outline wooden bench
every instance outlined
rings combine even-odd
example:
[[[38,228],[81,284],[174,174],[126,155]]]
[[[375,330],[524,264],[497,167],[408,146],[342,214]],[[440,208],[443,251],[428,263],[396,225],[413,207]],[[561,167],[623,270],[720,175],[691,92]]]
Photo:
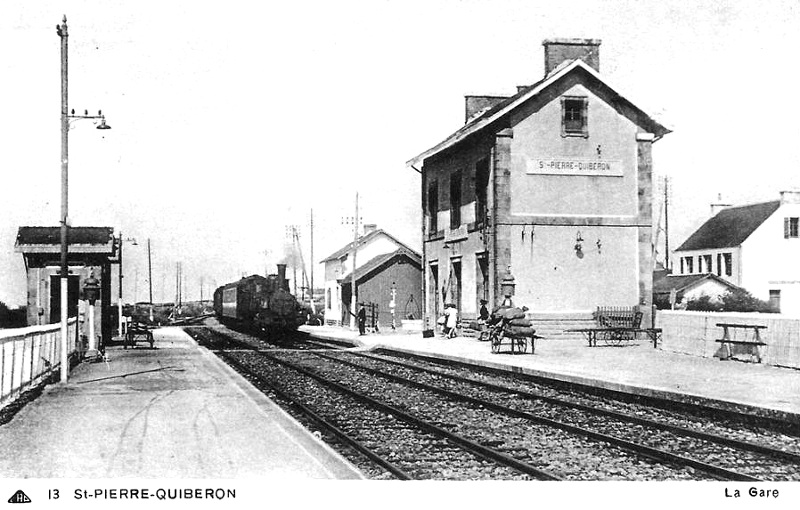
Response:
[[[127,349],[128,345],[135,348],[137,337],[142,338],[150,344],[150,348],[153,348],[154,344],[154,340],[152,332],[146,325],[133,320],[128,325],[123,344],[124,349]]]
[[[760,346],[768,345],[762,340],[760,332],[768,326],[748,324],[716,323],[716,326],[723,328],[723,337],[714,341],[721,344],[720,350],[714,355],[722,360],[728,360],[739,354],[747,354],[759,364],[761,360]],[[741,338],[735,333],[740,330],[742,333]]]

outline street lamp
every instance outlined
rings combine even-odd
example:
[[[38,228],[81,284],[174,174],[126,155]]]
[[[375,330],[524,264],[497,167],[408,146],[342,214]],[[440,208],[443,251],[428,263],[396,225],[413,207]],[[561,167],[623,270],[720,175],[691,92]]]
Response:
[[[60,236],[60,265],[61,283],[60,287],[61,341],[61,382],[66,384],[68,377],[68,283],[68,135],[70,120],[88,119],[101,120],[96,129],[110,129],[101,111],[95,116],[89,116],[86,110],[84,115],[75,115],[74,110],[70,113],[68,109],[68,33],[65,15],[61,25],[56,26],[61,43],[61,201]]]
[[[100,296],[101,288],[99,280],[95,279],[93,270],[84,282],[84,297],[89,304],[89,315],[88,322],[89,326],[88,341],[86,356],[93,358],[97,356],[97,341],[95,333],[95,303]]]
[[[514,296],[516,283],[515,282],[515,277],[512,275],[510,266],[508,266],[507,271],[501,281],[501,290],[504,297],[503,301],[502,306],[513,306],[512,296]]]

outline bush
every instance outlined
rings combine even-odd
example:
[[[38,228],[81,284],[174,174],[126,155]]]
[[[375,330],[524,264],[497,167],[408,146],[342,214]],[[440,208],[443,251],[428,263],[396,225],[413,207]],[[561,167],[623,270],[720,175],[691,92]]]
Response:
[[[776,313],[778,312],[767,302],[754,297],[750,293],[743,289],[728,291],[717,300],[705,295],[689,300],[686,307],[687,310],[712,312],[747,312]]]
[[[722,303],[706,295],[702,295],[698,297],[688,301],[686,308],[688,310],[713,312],[722,311],[723,308]]]
[[[721,297],[723,311],[734,312],[750,312],[773,313],[779,312],[773,308],[768,302],[756,298],[744,289],[729,291]]]
[[[653,305],[655,305],[657,309],[662,310],[667,310],[671,309],[671,305],[669,301],[669,294],[653,294]]]
[[[5,303],[0,302],[0,328],[19,328],[27,326],[27,309],[25,306],[21,306],[14,309],[9,308]]]

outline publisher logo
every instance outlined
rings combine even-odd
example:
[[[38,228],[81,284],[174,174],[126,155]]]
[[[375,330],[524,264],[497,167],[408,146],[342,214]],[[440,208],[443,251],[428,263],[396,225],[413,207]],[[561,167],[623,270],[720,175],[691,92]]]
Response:
[[[31,499],[21,490],[18,490],[9,498],[8,503],[16,504],[19,503],[31,503]]]

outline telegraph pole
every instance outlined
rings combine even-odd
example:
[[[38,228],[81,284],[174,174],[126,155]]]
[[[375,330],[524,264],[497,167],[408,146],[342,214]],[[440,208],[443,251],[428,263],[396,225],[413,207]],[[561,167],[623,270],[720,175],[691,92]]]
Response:
[[[152,275],[152,271],[151,248],[151,243],[149,237],[147,241],[148,257],[148,272],[149,294],[149,302],[152,306],[153,302],[153,298]]]
[[[358,193],[356,193],[355,204],[354,230],[353,253],[353,263],[351,277],[351,321],[350,319],[351,328],[355,328],[355,322],[357,310],[356,311],[357,301],[356,276],[356,260],[357,254],[359,213],[358,202]]]
[[[68,135],[69,128],[68,113],[68,37],[66,16],[64,15],[62,24],[56,28],[61,40],[61,210],[60,233],[61,250],[60,265],[60,304],[61,308],[60,313],[61,347],[60,358],[61,368],[60,372],[62,384],[67,382],[69,369],[68,352],[68,237]]]
[[[671,272],[670,263],[669,238],[669,213],[668,215],[669,207],[669,185],[668,176],[665,176],[664,181],[664,194],[665,234],[665,268],[668,274]]]
[[[310,279],[310,300],[312,304],[311,309],[316,313],[314,302],[314,255],[313,232],[313,209],[312,207],[310,217],[310,272],[311,270]]]
[[[151,325],[154,321],[153,306],[153,297],[152,274],[151,246],[150,238],[147,239],[148,257],[148,272],[149,294],[149,318]]]

